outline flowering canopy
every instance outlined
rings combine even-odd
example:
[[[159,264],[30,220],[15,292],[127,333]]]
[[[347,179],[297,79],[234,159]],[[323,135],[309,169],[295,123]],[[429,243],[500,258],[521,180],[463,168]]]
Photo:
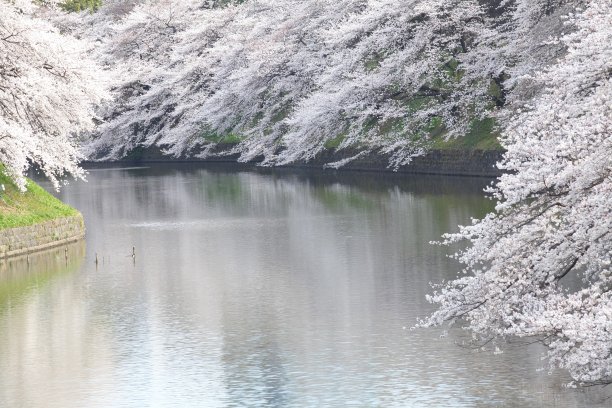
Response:
[[[413,0],[337,1],[256,0],[224,7],[202,7],[202,1],[177,2],[162,0],[137,5],[129,12],[112,13],[114,2],[88,18],[86,25],[71,23],[77,32],[104,38],[100,57],[112,70],[121,97],[103,113],[107,120],[86,150],[89,155],[103,159],[122,157],[137,147],[157,146],[174,156],[210,154],[220,141],[240,142],[234,149],[246,161],[262,155],[266,164],[273,165],[312,158],[326,147],[376,149],[391,154],[392,165],[400,165],[416,154],[422,154],[433,134],[451,137],[464,134],[474,119],[485,117],[495,108],[495,97],[491,92],[492,80],[501,78],[503,66],[519,66],[517,55],[504,55],[497,49],[497,60],[478,50],[501,43],[494,33],[494,18],[474,0],[432,1]]]
[[[559,40],[568,48],[567,55],[552,66],[534,76],[533,80],[546,87],[543,94],[507,118],[502,142],[507,151],[501,166],[506,172],[492,191],[498,201],[497,212],[446,237],[448,243],[467,240],[472,246],[456,255],[465,266],[467,275],[441,287],[430,299],[441,306],[425,324],[439,324],[460,318],[467,321],[469,328],[486,339],[511,336],[532,336],[539,339],[547,346],[551,364],[567,368],[574,379],[582,383],[612,383],[612,86],[612,3],[606,0],[592,0],[584,9],[571,16],[567,23],[575,26],[575,30]]]
[[[5,171],[15,179],[21,188],[25,188],[24,173],[31,164],[37,165],[57,187],[59,177],[67,173],[79,176],[83,173],[78,166],[81,155],[73,133],[91,128],[93,115],[92,104],[99,101],[105,93],[96,80],[95,64],[86,57],[87,48],[85,43],[60,34],[56,28],[35,16],[37,9],[30,1],[18,1],[12,2],[0,1],[0,162],[5,166]]]

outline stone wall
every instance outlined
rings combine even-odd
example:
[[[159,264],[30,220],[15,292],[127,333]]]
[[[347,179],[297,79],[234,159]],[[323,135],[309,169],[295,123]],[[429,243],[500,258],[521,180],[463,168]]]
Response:
[[[414,157],[410,163],[397,169],[398,173],[469,176],[494,177],[501,175],[501,171],[496,167],[496,163],[501,159],[503,151],[465,150],[433,150],[422,156]],[[389,160],[388,156],[372,153],[345,164],[341,169],[367,171],[395,171],[389,168]],[[325,164],[344,159],[358,152],[349,152],[340,155],[334,152],[325,152],[313,160],[305,163],[295,163],[291,167],[322,168]]]
[[[0,259],[15,256],[21,255],[61,245],[81,239],[85,236],[85,227],[83,218],[80,214],[75,216],[62,218],[57,219],[25,227],[9,228],[0,230]]]
[[[396,172],[401,173],[493,177],[501,176],[501,171],[496,167],[496,163],[502,158],[503,150],[470,150],[466,149],[458,150],[443,149],[445,150],[432,150],[423,156],[415,157],[410,164],[400,167]],[[183,157],[179,158],[166,156],[156,147],[150,147],[146,149],[140,149],[137,154],[129,156],[119,161],[134,163],[161,162],[231,162],[236,163],[239,155],[223,156],[212,156],[202,159],[195,157]],[[340,170],[376,171],[395,171],[389,168],[389,157],[375,152],[359,158],[341,167]],[[324,151],[314,159],[307,162],[297,162],[283,167],[296,168],[324,168],[326,164],[336,162],[355,155],[359,151],[348,149],[337,152],[332,150]],[[217,149],[221,151],[230,149],[234,145],[223,145]],[[257,164],[262,158],[254,159],[250,164]]]

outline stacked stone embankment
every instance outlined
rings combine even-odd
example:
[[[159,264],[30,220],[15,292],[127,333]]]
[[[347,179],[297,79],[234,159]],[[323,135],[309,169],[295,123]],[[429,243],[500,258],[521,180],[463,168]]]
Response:
[[[374,153],[368,154],[346,164],[341,168],[347,170],[370,171],[394,171],[399,173],[416,174],[446,175],[451,176],[467,176],[496,177],[502,174],[501,170],[497,168],[496,164],[502,157],[503,151],[463,150],[433,150],[424,155],[415,157],[409,163],[396,169],[389,167],[389,156]],[[320,168],[331,162],[343,159],[357,153],[349,151],[345,153],[325,152],[321,154],[313,160],[305,163],[294,163],[292,167]]]
[[[389,156],[375,152],[363,155],[339,168],[341,170],[373,171],[378,172],[393,172],[413,174],[425,174],[459,176],[497,177],[503,173],[495,164],[503,157],[503,150],[435,149],[421,156],[414,157],[410,163],[395,169],[389,166]],[[141,148],[135,153],[119,161],[133,163],[162,162],[225,162],[236,163],[240,155],[217,156],[213,155],[203,158],[198,158],[198,152],[194,152],[193,156],[177,157],[165,155],[158,147]],[[326,168],[328,164],[340,161],[359,154],[358,150],[345,149],[340,151],[330,150],[323,151],[315,158],[306,162],[299,161],[282,167],[297,168],[311,168],[316,169]],[[227,151],[236,145],[228,144],[218,146],[218,151]],[[258,164],[264,158],[260,157],[254,159],[251,164]]]
[[[74,216],[60,218],[28,226],[12,228],[8,228],[0,230],[0,259],[9,257],[22,255],[36,251],[42,250],[76,241],[85,237],[85,225],[82,215],[79,214]]]

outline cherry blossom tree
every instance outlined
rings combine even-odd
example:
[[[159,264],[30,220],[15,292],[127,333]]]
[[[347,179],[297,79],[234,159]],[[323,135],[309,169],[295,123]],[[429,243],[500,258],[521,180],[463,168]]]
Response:
[[[533,86],[524,78],[558,56],[564,47],[543,41],[563,28],[560,16],[573,1],[541,1],[413,0],[341,1],[253,0],[245,2],[184,1],[120,2],[109,0],[98,14],[72,19],[73,31],[101,42],[99,60],[111,70],[120,97],[101,112],[106,120],[84,150],[88,156],[114,160],[140,148],[156,147],[173,156],[207,156],[218,151],[223,142],[240,142],[229,153],[239,153],[241,162],[263,157],[263,164],[275,165],[311,159],[327,148],[375,151],[390,155],[390,165],[399,166],[427,150],[433,137],[448,138],[464,136],[474,121],[492,116],[510,100],[526,100],[534,95]],[[117,12],[118,4],[130,4],[129,11]]]
[[[264,156],[264,164],[281,164],[313,157],[332,142],[340,148],[384,149],[398,165],[413,155],[422,153],[433,128],[451,136],[464,133],[473,118],[485,115],[493,100],[488,91],[491,74],[488,69],[473,70],[480,75],[464,76],[458,66],[472,48],[478,33],[487,32],[487,17],[479,4],[474,0],[438,1],[278,1],[254,0],[241,4],[216,7],[197,1],[180,2],[158,1],[141,4],[129,15],[116,19],[105,42],[102,60],[112,61],[118,69],[111,75],[120,81],[115,86],[124,92],[116,106],[110,106],[105,115],[108,119],[87,149],[88,154],[102,158],[118,158],[138,147],[161,146],[171,155],[207,155],[222,141],[230,138],[241,142],[232,152],[240,153],[242,161]],[[93,15],[94,24],[108,24],[104,17]],[[88,35],[105,30],[94,29]]]
[[[95,70],[96,64],[87,58],[88,44],[60,34],[51,24],[37,17],[38,6],[24,0],[9,2],[2,0],[0,4],[0,160],[6,172],[14,178],[21,189],[25,188],[24,172],[32,165],[37,165],[57,188],[61,177],[68,174],[78,177],[84,175],[78,164],[81,156],[75,134],[92,128],[94,115],[92,107],[105,93]]]
[[[446,237],[446,244],[466,241],[472,245],[455,256],[465,265],[464,276],[442,286],[429,298],[440,307],[424,324],[432,325],[461,320],[484,341],[515,336],[536,338],[547,347],[551,365],[567,369],[576,382],[584,384],[612,383],[612,131],[612,3],[606,0],[592,0],[567,18],[566,24],[569,34],[553,41],[567,48],[567,54],[555,64],[530,78],[546,90],[527,105],[514,107],[505,114],[503,144],[507,151],[500,166],[505,172],[491,192],[498,201],[496,212]]]
[[[433,137],[462,137],[475,120],[495,116],[503,135],[501,142],[507,152],[500,166],[506,173],[491,192],[498,203],[496,212],[446,237],[446,244],[466,242],[472,245],[456,255],[465,266],[465,276],[441,286],[431,299],[440,309],[422,324],[433,325],[462,319],[484,342],[513,336],[532,337],[547,345],[551,364],[566,368],[579,383],[611,382],[611,260],[610,105],[612,7],[609,0],[325,0],[173,1],[107,0],[96,14],[54,16],[54,23],[63,30],[96,44],[95,56],[112,78],[117,99],[99,108],[104,121],[83,147],[89,157],[113,160],[150,146],[177,157],[235,153],[244,161],[263,157],[263,164],[275,165],[313,158],[326,148],[388,153],[391,166],[399,166],[427,150]]]

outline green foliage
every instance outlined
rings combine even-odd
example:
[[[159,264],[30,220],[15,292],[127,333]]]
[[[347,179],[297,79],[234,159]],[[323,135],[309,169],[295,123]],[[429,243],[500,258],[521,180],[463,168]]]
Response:
[[[235,144],[240,143],[243,139],[241,136],[236,134],[231,133],[226,135],[219,139],[219,143],[228,144]]]
[[[222,135],[212,132],[207,129],[204,129],[201,134],[201,137],[206,140],[214,143],[223,144],[236,144],[240,143],[243,139],[241,136],[233,133],[230,133]]]
[[[378,53],[373,53],[370,57],[364,61],[364,66],[367,72],[368,71],[372,71],[378,68],[383,60],[384,56]]]
[[[418,96],[404,101],[405,104],[409,113],[413,113],[426,108],[432,104],[436,102],[435,97],[429,96]]]
[[[70,12],[79,12],[89,10],[93,12],[97,10],[102,4],[102,0],[67,0],[59,4],[59,7],[65,11]]]
[[[334,149],[338,148],[345,138],[345,134],[341,134],[331,139],[329,139],[325,142],[324,147],[327,149]]]
[[[453,81],[460,81],[464,74],[464,70],[460,69],[460,65],[458,61],[454,58],[450,58],[443,66],[442,68],[448,78]]]
[[[0,166],[0,184],[4,186],[5,190],[0,189],[0,229],[24,226],[30,225],[58,218],[76,215],[78,211],[60,201],[31,180],[27,180],[27,190],[24,194],[16,187],[11,178],[4,174],[4,169]]]
[[[493,118],[485,118],[483,119],[473,119],[470,124],[470,131],[464,136],[459,138],[447,139],[441,121],[436,123],[432,122],[429,130],[432,137],[432,142],[431,147],[435,149],[482,150],[501,150],[502,148],[498,140],[498,134],[495,128],[496,123]]]

